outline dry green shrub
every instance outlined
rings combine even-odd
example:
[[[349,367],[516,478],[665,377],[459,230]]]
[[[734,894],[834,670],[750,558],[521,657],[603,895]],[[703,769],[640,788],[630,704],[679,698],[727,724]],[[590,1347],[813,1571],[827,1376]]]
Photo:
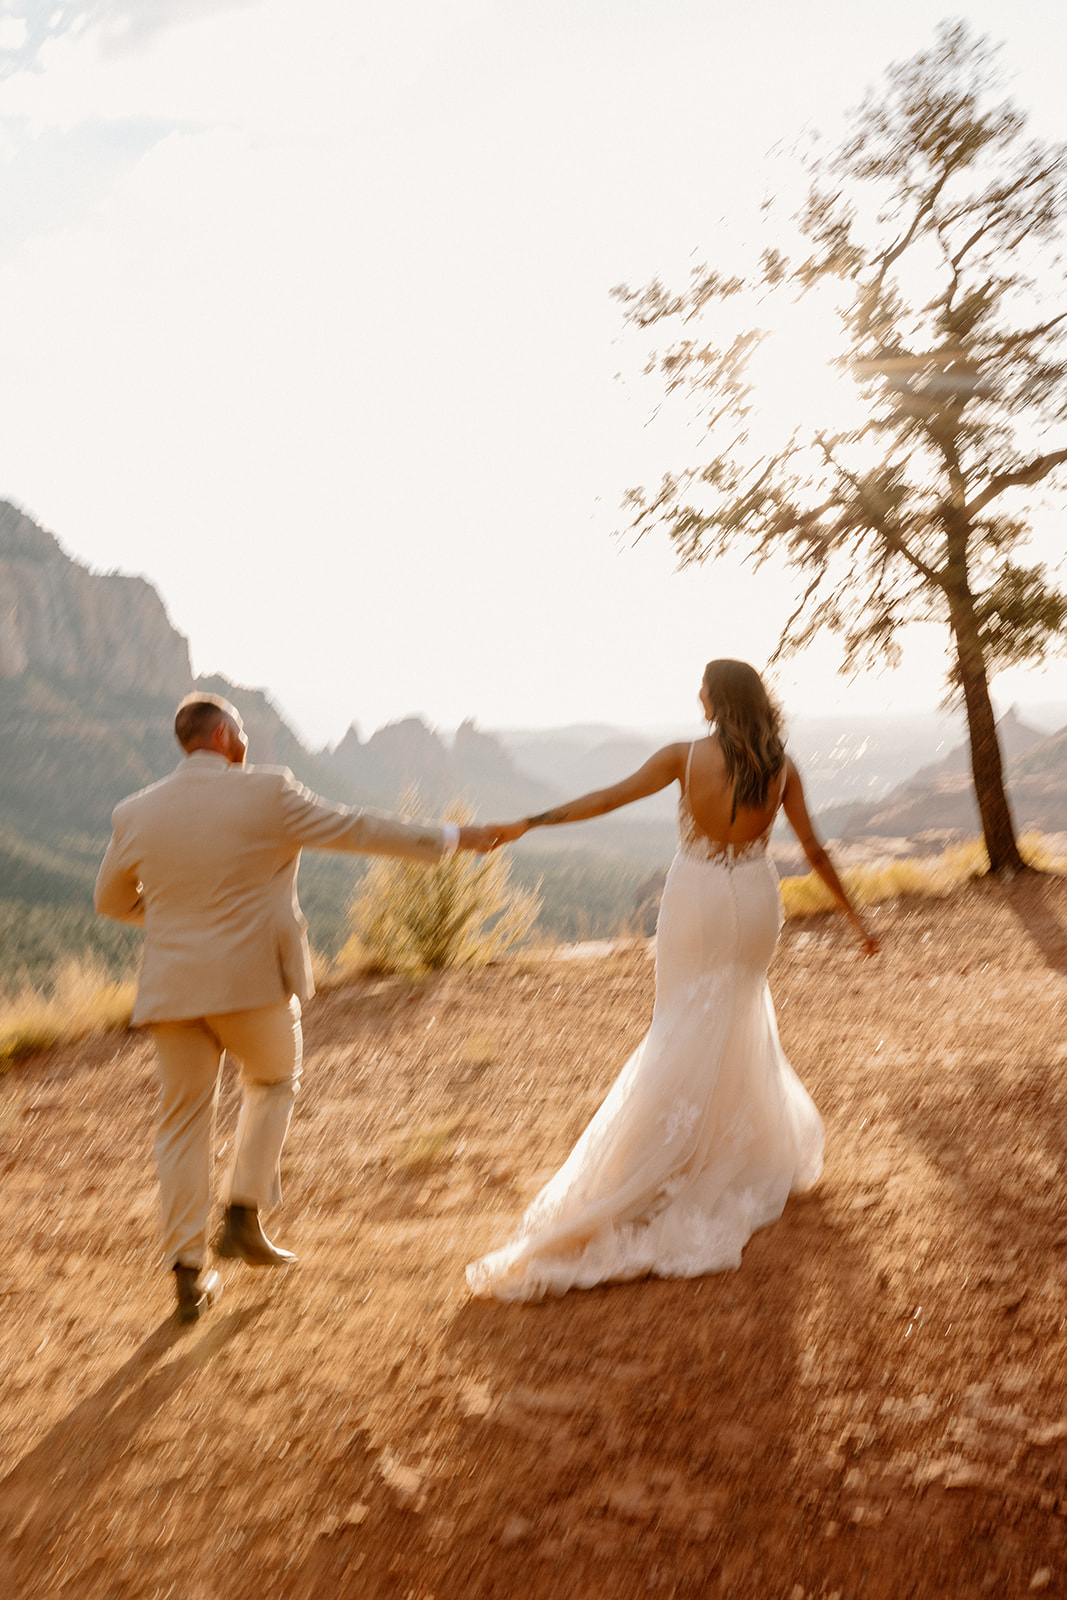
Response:
[[[448,1148],[459,1125],[455,1120],[433,1124],[407,1133],[397,1145],[393,1153],[392,1164],[395,1171],[408,1179],[425,1175],[448,1155]]]
[[[944,898],[965,883],[989,873],[989,859],[983,840],[973,840],[952,848],[937,856],[889,860],[857,866],[842,873],[842,878],[851,898],[857,905],[868,905],[905,897]],[[804,876],[784,877],[780,885],[786,918],[799,918],[832,910],[834,902],[827,888],[813,872]],[[1020,852],[1027,864],[1040,870],[1062,868],[1064,864],[1049,854],[1041,834],[1029,833],[1019,839]]]
[[[115,981],[101,961],[70,959],[57,970],[47,991],[26,983],[11,996],[0,1000],[0,1071],[17,1061],[63,1042],[82,1038],[94,1033],[123,1028],[129,1025],[135,987],[132,981]]]
[[[352,937],[338,960],[342,968],[418,974],[442,968],[483,965],[496,958],[526,935],[537,917],[541,902],[536,891],[524,889],[510,880],[511,862],[501,854],[478,856],[457,851],[431,868],[390,857],[373,858],[349,910]],[[454,802],[445,816],[458,824],[469,820],[463,806]],[[415,798],[409,791],[401,803],[406,811],[416,810]]]

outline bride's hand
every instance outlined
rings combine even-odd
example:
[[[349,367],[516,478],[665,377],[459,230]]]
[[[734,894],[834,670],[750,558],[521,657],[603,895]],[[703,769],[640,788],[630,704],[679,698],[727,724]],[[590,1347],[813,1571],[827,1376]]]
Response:
[[[872,957],[879,953],[880,943],[876,935],[871,932],[862,918],[852,904],[847,902],[844,908],[847,917],[861,946],[861,958],[866,959]]]
[[[528,828],[528,823],[525,818],[514,822],[506,823],[490,823],[484,825],[484,830],[492,839],[492,844],[490,848],[494,849],[502,845],[511,843],[524,835]]]

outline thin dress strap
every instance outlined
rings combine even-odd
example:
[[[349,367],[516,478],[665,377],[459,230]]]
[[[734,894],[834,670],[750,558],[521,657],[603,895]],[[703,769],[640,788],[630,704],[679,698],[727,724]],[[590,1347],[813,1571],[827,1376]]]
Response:
[[[683,795],[688,795],[690,775],[693,753],[696,741],[695,740],[690,743],[682,789]]]

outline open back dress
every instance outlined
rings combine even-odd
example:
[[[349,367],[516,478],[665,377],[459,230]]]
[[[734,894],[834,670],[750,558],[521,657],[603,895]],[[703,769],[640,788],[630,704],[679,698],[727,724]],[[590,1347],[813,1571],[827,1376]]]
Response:
[[[679,806],[679,844],[665,884],[657,929],[655,1002],[651,1025],[567,1159],[532,1202],[509,1241],[467,1268],[468,1284],[475,1295],[520,1301],[640,1276],[689,1277],[738,1267],[743,1247],[754,1231],[779,1217],[790,1194],[811,1188],[822,1171],[824,1129],[817,1110],[782,1051],[766,975],[782,924],[777,876],[768,849],[771,828],[741,847],[712,840],[697,825],[690,803],[691,746]]]

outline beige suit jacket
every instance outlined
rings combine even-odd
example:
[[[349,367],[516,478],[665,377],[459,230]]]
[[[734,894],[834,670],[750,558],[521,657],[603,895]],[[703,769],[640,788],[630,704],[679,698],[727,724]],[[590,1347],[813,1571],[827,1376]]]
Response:
[[[325,801],[297,782],[288,768],[235,766],[215,752],[195,751],[170,776],[119,803],[113,814],[113,834],[97,877],[94,900],[100,914],[145,927],[141,976],[132,1021],[140,1024],[226,1013],[282,1002],[294,994],[303,1002],[314,990],[305,922],[297,900],[296,881],[301,847],[361,853],[383,853],[433,863],[445,852],[445,834],[441,828],[413,825]]]

